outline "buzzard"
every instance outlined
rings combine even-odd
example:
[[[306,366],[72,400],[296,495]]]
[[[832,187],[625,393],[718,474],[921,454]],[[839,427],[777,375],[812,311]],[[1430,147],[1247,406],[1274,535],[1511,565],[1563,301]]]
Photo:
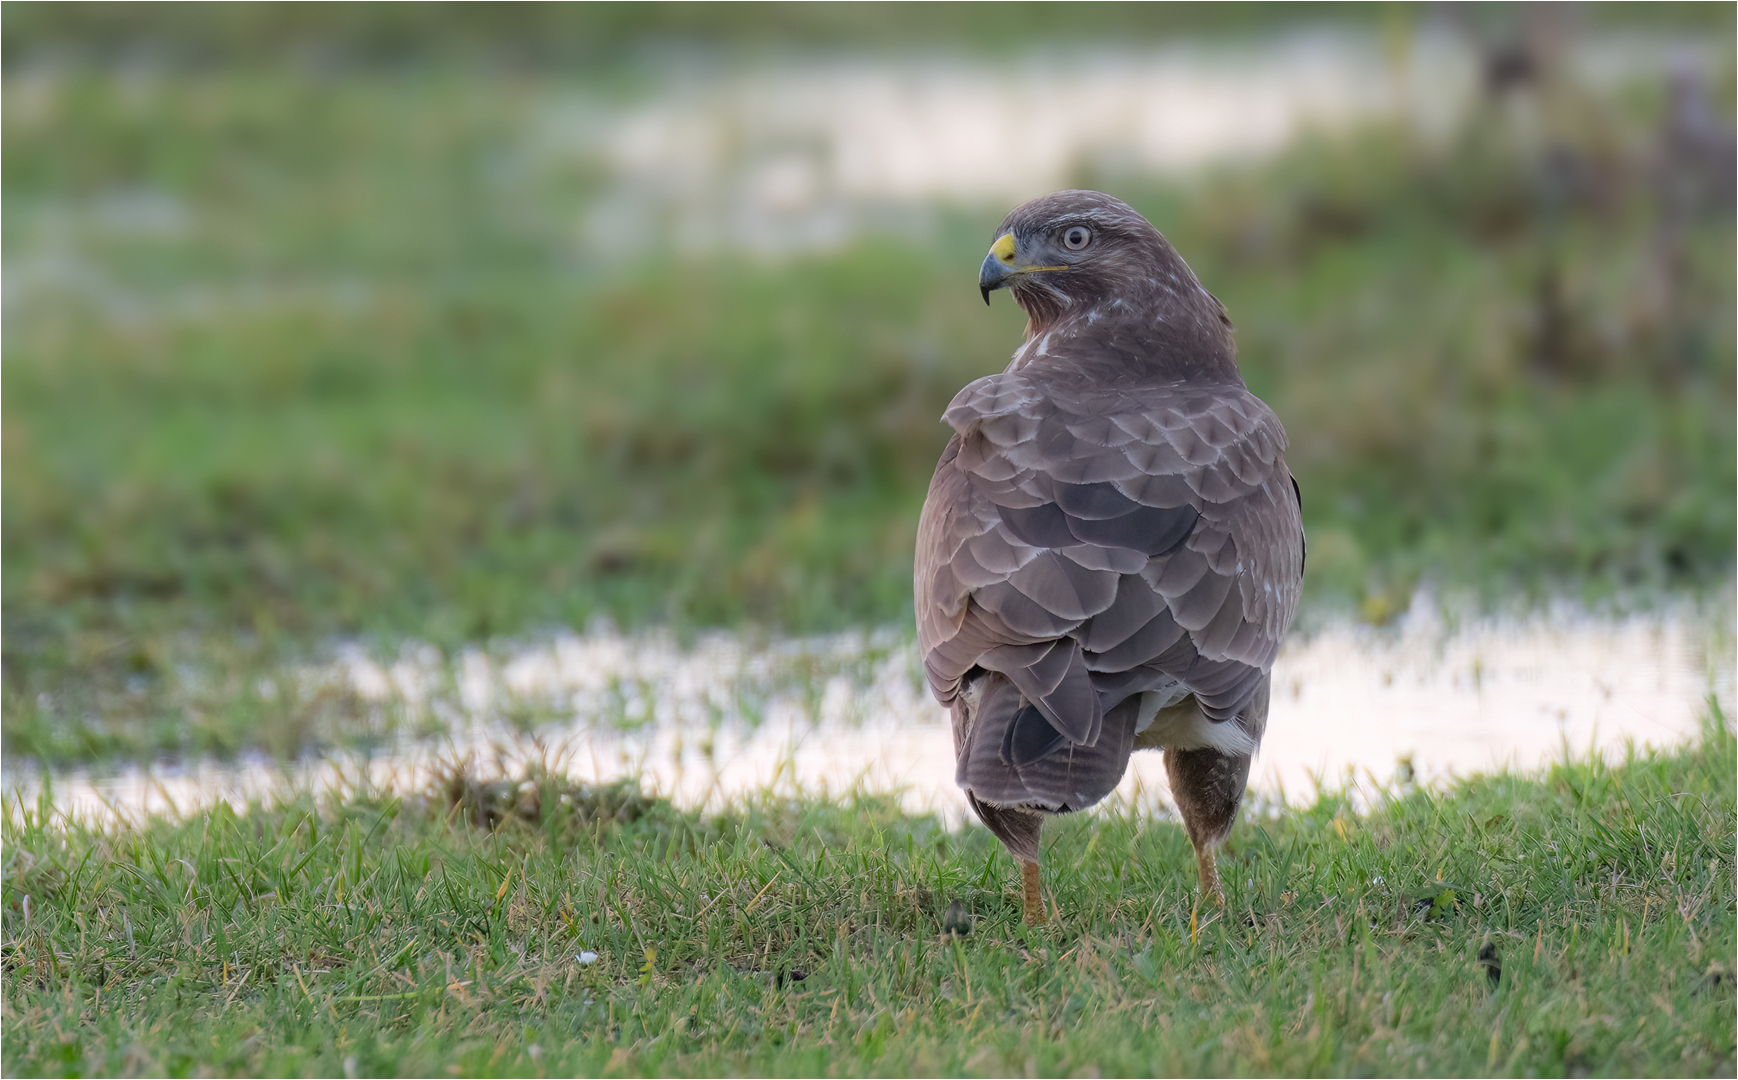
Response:
[[[1020,862],[1025,920],[1042,923],[1038,841],[1045,816],[1090,808],[1117,786],[1133,749],[1162,748],[1170,786],[1197,855],[1201,893],[1222,904],[1213,849],[1230,831],[1267,718],[1270,668],[1297,606],[1305,560],[1299,491],[1282,457],[1287,438],[1276,415],[1241,381],[1229,318],[1163,236],[1131,206],[1102,193],[1072,189],[1027,202],[1004,219],[979,273],[982,294],[1008,287],[1029,317],[1024,341],[1005,370],[966,385],[943,414],[954,433],[938,463],[920,519],[915,560],[915,603],[920,647],[931,692],[951,710],[958,781],[975,813]]]

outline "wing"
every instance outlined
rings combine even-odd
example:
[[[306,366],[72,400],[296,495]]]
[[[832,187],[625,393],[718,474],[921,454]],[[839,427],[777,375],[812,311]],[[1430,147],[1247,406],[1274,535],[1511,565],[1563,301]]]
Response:
[[[1294,485],[1282,458],[1286,435],[1272,411],[1240,385],[1101,388],[1008,372],[978,380],[961,391],[944,416],[956,431],[936,471],[920,523],[915,580],[920,645],[933,694],[950,705],[973,667],[1005,674],[1067,744],[1094,745],[1106,713],[1135,692],[1176,685],[1193,692],[1210,719],[1234,718],[1253,697],[1295,612],[1302,579],[1302,526]]]

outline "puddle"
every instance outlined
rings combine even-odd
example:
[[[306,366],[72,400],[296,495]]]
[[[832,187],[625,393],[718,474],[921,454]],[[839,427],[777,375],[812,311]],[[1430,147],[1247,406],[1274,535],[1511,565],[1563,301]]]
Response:
[[[1188,42],[1147,50],[1108,48],[1038,51],[994,61],[957,57],[829,59],[695,75],[678,70],[641,100],[616,107],[579,97],[544,108],[531,143],[535,158],[599,163],[608,182],[580,225],[585,246],[614,251],[641,251],[650,236],[677,250],[750,252],[765,256],[835,248],[863,231],[925,231],[923,208],[943,203],[999,210],[1090,177],[1104,183],[1185,177],[1205,169],[1268,159],[1309,134],[1334,134],[1374,123],[1398,123],[1430,141],[1452,132],[1480,96],[1482,58],[1465,35],[1428,24],[1409,36],[1318,29],[1237,44]],[[1704,41],[1586,33],[1563,44],[1563,69],[1573,84],[1604,97],[1639,79],[1659,79],[1668,69],[1713,73],[1719,57]]]
[[[891,207],[935,203],[1008,206],[1069,184],[1081,174],[1174,177],[1216,164],[1271,156],[1307,130],[1339,130],[1363,121],[1415,112],[1444,128],[1476,88],[1474,57],[1442,36],[1423,38],[1410,63],[1395,65],[1373,42],[1354,35],[1317,33],[1241,48],[1176,47],[1148,52],[1083,52],[1019,57],[1000,63],[953,58],[828,61],[726,73],[707,79],[678,79],[646,100],[583,128],[559,110],[547,114],[543,148],[599,156],[613,180],[584,220],[587,241],[606,248],[633,247],[652,234],[679,248],[704,250],[726,245],[768,255],[838,246],[854,233],[896,220]]]
[[[283,768],[262,760],[129,771],[105,778],[75,771],[53,778],[52,801],[66,814],[97,819],[163,812],[185,815],[222,798],[237,806],[304,787],[319,790],[365,782],[401,792],[419,790],[439,761],[465,754],[548,755],[577,780],[606,781],[627,777],[683,806],[712,809],[758,789],[839,793],[855,787],[898,794],[906,808],[962,820],[946,716],[922,688],[914,645],[894,631],[758,643],[719,633],[683,648],[669,635],[596,631],[487,652],[473,648],[449,660],[429,646],[409,645],[391,662],[345,650],[330,667],[285,676],[340,681],[379,709],[440,718],[455,735],[437,742],[407,743],[369,758],[340,756]],[[1535,768],[1569,750],[1620,759],[1627,745],[1666,747],[1695,738],[1711,694],[1731,717],[1735,684],[1729,621],[1682,613],[1607,619],[1568,609],[1526,619],[1488,619],[1453,624],[1422,602],[1393,630],[1338,623],[1288,642],[1277,663],[1269,729],[1251,784],[1269,799],[1307,800],[1320,780],[1334,787],[1350,779],[1371,789],[1393,777],[1403,755],[1425,784],[1504,766]],[[1167,800],[1161,755],[1138,752],[1118,796],[1156,812]],[[13,771],[5,779],[7,798],[33,802],[43,778]]]

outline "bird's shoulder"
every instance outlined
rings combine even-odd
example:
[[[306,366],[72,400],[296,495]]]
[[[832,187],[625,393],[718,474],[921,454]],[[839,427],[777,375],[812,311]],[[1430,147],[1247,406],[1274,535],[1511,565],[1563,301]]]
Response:
[[[1110,483],[1129,498],[1147,505],[1173,505],[1180,494],[1173,483],[1154,482],[1164,477],[1183,482],[1194,500],[1223,503],[1257,488],[1272,475],[1288,444],[1284,428],[1272,410],[1241,383],[1098,381],[1075,372],[1026,369],[985,376],[961,389],[943,415],[959,437],[954,467],[997,486],[1021,475],[1074,484]]]

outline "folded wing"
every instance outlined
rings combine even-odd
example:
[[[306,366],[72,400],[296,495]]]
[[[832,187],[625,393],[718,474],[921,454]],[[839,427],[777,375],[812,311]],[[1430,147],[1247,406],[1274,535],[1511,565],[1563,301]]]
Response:
[[[956,432],[937,468],[920,523],[915,580],[920,643],[930,687],[943,704],[956,705],[968,681],[993,676],[970,702],[984,720],[962,749],[960,781],[987,802],[1002,801],[991,789],[1022,789],[1040,803],[1073,805],[1083,791],[1110,790],[1126,763],[1133,711],[1120,711],[1102,752],[1107,717],[1136,694],[1158,688],[1192,691],[1210,721],[1235,722],[1262,682],[1296,606],[1302,578],[1302,527],[1295,487],[1283,461],[1284,431],[1272,411],[1240,385],[1110,388],[1039,381],[1018,371],[982,378],[963,389],[944,415]],[[1072,761],[1065,786],[1049,792],[1041,776],[1059,756]],[[1116,776],[1083,784],[1080,768],[1114,769]],[[997,768],[1014,778],[991,783]]]

